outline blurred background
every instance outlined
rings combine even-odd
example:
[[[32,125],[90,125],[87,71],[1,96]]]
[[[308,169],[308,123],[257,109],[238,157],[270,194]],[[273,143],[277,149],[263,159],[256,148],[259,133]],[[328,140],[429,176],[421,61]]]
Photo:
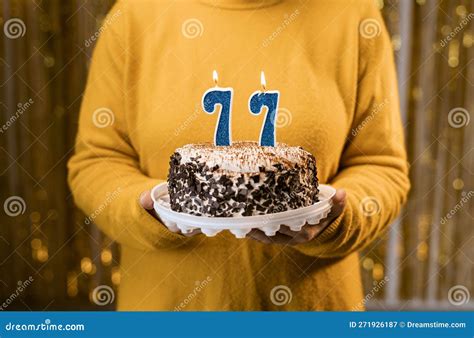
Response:
[[[94,44],[92,37],[97,35],[104,16],[113,4],[113,0],[3,0],[0,9],[1,42],[0,48],[0,296],[1,310],[112,310],[115,306],[111,298],[107,303],[93,301],[92,292],[102,284],[116,289],[120,285],[119,247],[105,236],[75,208],[66,183],[66,163],[73,150],[78,114]],[[474,108],[474,2],[470,0],[378,0],[378,4],[382,11],[391,35],[398,68],[401,105],[411,169],[412,188],[408,204],[388,233],[360,255],[366,297],[363,302],[369,309],[432,310],[450,309],[459,310],[474,309],[474,231],[473,212],[474,188],[474,123],[469,121]]]

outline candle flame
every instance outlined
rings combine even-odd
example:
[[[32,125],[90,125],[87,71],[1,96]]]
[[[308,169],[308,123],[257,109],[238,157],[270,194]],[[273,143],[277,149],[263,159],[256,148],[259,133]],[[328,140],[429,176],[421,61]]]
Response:
[[[217,86],[218,82],[218,74],[216,70],[213,70],[213,80],[216,86]]]
[[[264,92],[266,89],[266,82],[265,75],[263,71],[261,71],[261,85],[263,89]]]

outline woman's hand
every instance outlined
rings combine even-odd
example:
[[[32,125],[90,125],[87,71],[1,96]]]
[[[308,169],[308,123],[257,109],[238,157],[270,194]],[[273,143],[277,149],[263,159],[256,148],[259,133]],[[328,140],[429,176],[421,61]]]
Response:
[[[151,192],[149,191],[144,191],[140,196],[139,201],[141,206],[151,215],[156,219],[161,222],[160,218],[159,217],[154,209],[153,205],[153,201],[151,197]],[[184,233],[179,232],[183,235],[187,237],[191,237],[201,233],[200,229],[196,229],[189,233],[184,234]]]
[[[346,192],[339,188],[332,199],[333,205],[330,212],[326,218],[315,225],[306,224],[300,231],[295,232],[286,226],[282,226],[275,236],[266,236],[263,231],[256,229],[252,230],[247,236],[255,240],[268,244],[275,244],[294,245],[308,242],[312,240],[330,224],[341,215],[345,206]]]

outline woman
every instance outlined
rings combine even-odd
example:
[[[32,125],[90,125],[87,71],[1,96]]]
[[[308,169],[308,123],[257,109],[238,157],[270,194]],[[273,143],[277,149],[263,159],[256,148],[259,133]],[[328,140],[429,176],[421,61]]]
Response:
[[[118,1],[105,22],[94,55],[81,111],[76,153],[70,160],[70,184],[77,203],[105,233],[122,245],[122,277],[118,300],[119,310],[356,310],[363,299],[357,253],[380,236],[397,215],[409,188],[391,45],[380,14],[372,1],[321,0],[307,1],[283,0],[249,0],[163,1]],[[212,140],[216,116],[203,113],[199,108],[202,94],[212,85],[212,69],[218,69],[221,87],[234,87],[232,130],[234,140],[257,140],[262,120],[250,115],[247,106],[248,96],[259,87],[259,73],[263,68],[267,77],[268,89],[280,89],[280,114],[287,114],[287,123],[278,127],[277,137],[280,142],[302,146],[317,157],[319,181],[338,188],[331,215],[318,226],[307,226],[298,234],[283,228],[276,237],[268,238],[258,231],[242,241],[225,232],[210,239],[199,233],[186,236],[168,231],[153,214],[149,189],[166,179],[169,157],[178,146]]]

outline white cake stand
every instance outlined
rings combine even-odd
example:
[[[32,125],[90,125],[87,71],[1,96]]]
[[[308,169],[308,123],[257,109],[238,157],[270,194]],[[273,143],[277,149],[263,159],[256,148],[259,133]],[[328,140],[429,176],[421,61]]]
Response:
[[[318,196],[320,201],[310,206],[288,211],[265,215],[251,216],[225,217],[219,217],[197,216],[173,211],[170,207],[167,183],[161,183],[152,189],[151,196],[154,202],[154,208],[161,220],[170,231],[177,232],[188,233],[196,229],[200,229],[206,236],[212,237],[224,230],[228,230],[237,238],[244,238],[253,229],[259,229],[264,232],[267,236],[274,236],[279,229],[281,225],[285,225],[294,231],[299,231],[307,223],[312,225],[317,224],[328,215],[332,206],[332,198],[336,191],[333,187],[326,185],[319,185],[320,192]]]

